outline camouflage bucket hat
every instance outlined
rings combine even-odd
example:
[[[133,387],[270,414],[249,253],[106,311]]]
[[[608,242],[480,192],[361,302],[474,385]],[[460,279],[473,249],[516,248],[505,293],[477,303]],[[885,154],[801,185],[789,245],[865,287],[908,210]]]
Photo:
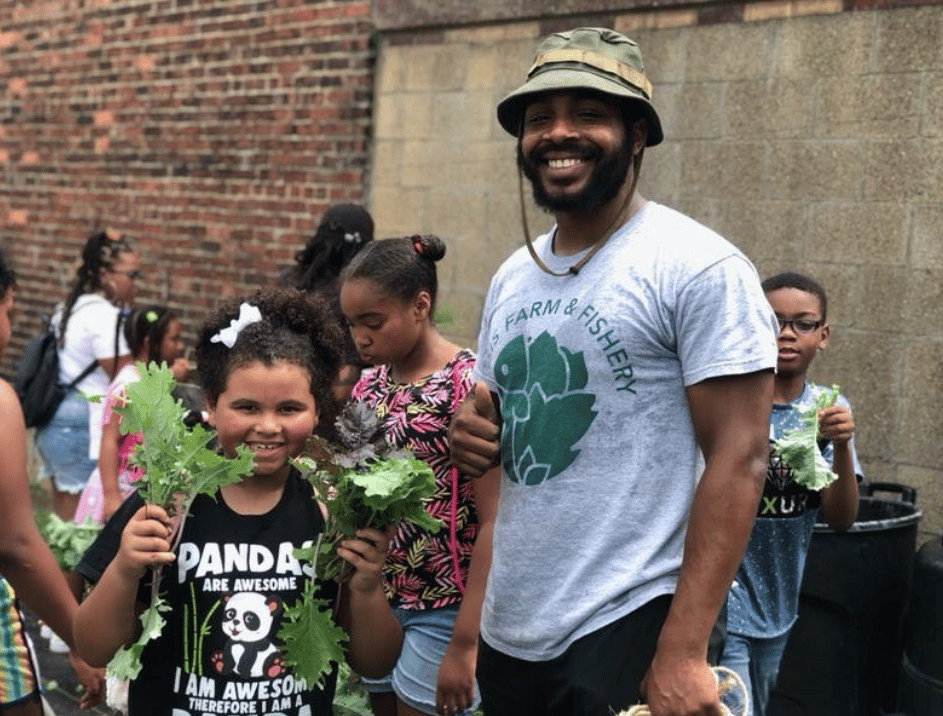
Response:
[[[648,123],[647,146],[659,145],[664,136],[659,118],[651,101],[652,87],[645,75],[641,51],[634,41],[612,30],[601,28],[579,28],[574,30],[551,35],[541,42],[525,83],[502,100],[497,107],[497,118],[502,127],[512,135],[518,136],[525,108],[536,94],[549,91],[587,89],[594,90],[634,103]]]

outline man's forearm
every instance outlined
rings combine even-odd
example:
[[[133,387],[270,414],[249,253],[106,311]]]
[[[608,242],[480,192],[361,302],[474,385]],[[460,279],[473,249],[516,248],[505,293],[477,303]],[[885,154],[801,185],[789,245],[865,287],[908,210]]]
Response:
[[[750,538],[763,483],[765,461],[752,460],[738,473],[728,472],[726,479],[718,479],[706,469],[696,492],[690,515],[683,560],[676,592],[661,637],[666,646],[705,656],[709,637]]]

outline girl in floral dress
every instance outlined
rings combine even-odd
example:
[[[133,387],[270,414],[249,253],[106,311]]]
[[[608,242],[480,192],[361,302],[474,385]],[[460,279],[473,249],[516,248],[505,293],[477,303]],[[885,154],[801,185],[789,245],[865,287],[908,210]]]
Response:
[[[473,353],[450,342],[439,333],[433,319],[437,290],[436,262],[444,256],[445,246],[437,236],[417,236],[372,242],[357,255],[343,273],[340,297],[341,308],[361,357],[376,367],[365,370],[351,396],[375,409],[392,444],[410,449],[429,464],[436,476],[436,492],[425,507],[443,526],[435,535],[406,522],[400,525],[391,545],[384,570],[388,598],[404,630],[404,649],[395,667],[384,680],[365,680],[376,716],[411,716],[415,714],[460,714],[477,706],[478,698],[474,677],[481,606],[490,562],[491,532],[498,494],[498,470],[473,480],[461,476],[451,463],[447,430],[458,404],[472,388]]]

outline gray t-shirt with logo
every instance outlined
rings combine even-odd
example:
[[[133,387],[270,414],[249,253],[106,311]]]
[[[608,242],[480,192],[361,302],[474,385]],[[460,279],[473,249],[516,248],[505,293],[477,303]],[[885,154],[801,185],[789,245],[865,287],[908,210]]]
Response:
[[[492,565],[482,615],[482,636],[492,647],[517,658],[534,661],[554,658],[578,638],[611,623],[659,595],[673,592],[680,567],[688,513],[704,462],[695,439],[685,388],[708,378],[749,373],[776,366],[776,322],[752,265],[740,251],[714,232],[671,209],[649,201],[575,276],[555,277],[541,271],[523,248],[511,256],[494,276],[484,310],[475,375],[501,396],[503,477],[495,527]],[[562,272],[582,255],[556,256],[549,250],[552,232],[536,240],[535,248],[552,269]]]

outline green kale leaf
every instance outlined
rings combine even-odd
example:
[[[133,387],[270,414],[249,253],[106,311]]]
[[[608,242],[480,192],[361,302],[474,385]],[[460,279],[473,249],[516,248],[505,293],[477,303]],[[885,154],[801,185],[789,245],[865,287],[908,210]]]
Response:
[[[50,512],[45,520],[39,524],[40,531],[61,568],[66,571],[74,569],[87,549],[96,538],[101,529],[102,525],[93,521],[88,517],[80,524],[70,521],[63,520],[54,513]]]
[[[425,510],[425,504],[435,491],[435,476],[428,464],[415,458],[410,451],[394,449],[386,440],[375,412],[359,401],[350,401],[336,423],[340,443],[333,444],[316,435],[309,438],[304,453],[292,462],[312,484],[317,498],[326,508],[328,515],[325,537],[309,548],[294,551],[296,558],[311,562],[315,579],[344,580],[346,563],[336,553],[336,542],[354,535],[359,528],[370,527],[383,530],[404,520],[410,521],[431,532],[437,532],[442,524]],[[330,660],[343,663],[343,631],[324,619],[331,615],[306,605],[313,597],[313,586],[302,602],[289,608],[292,624],[278,633],[285,643],[285,661],[312,683],[317,682],[330,667]],[[332,640],[337,648],[313,647],[314,643],[328,645]],[[309,645],[301,648],[292,644],[297,638]],[[310,657],[303,653],[305,649],[325,655]]]
[[[345,631],[334,622],[329,601],[315,597],[316,585],[308,580],[303,596],[285,610],[278,637],[283,643],[283,655],[285,662],[291,665],[296,677],[305,679],[309,687],[322,686],[324,676],[330,672],[333,663],[345,663],[344,645],[348,639]]]
[[[780,454],[782,459],[792,470],[794,481],[810,490],[818,491],[823,489],[838,478],[823,457],[817,443],[818,439],[818,411],[833,405],[839,394],[839,386],[833,385],[830,390],[824,390],[815,397],[814,405],[799,411],[802,423],[798,428],[785,432],[780,439],[775,441],[775,447]]]
[[[181,402],[173,398],[172,393],[175,384],[170,369],[152,362],[149,366],[138,363],[141,379],[127,385],[125,405],[113,408],[122,415],[121,428],[122,433],[140,432],[144,439],[136,448],[130,462],[144,470],[136,485],[139,495],[148,503],[162,506],[173,517],[179,517],[172,546],[176,551],[190,505],[197,494],[206,494],[214,497],[221,486],[238,482],[253,471],[252,454],[242,445],[235,458],[227,458],[210,448],[215,434],[198,425],[191,430],[184,422],[187,412]],[[143,629],[137,641],[118,652],[109,664],[109,671],[120,678],[133,678],[140,670],[140,656],[146,643],[159,635],[165,622],[159,612],[169,608],[159,595],[161,569],[156,569],[153,574],[150,606],[139,616]]]
[[[161,598],[157,596],[148,608],[141,613],[139,618],[143,629],[137,641],[128,646],[119,649],[108,664],[108,673],[121,680],[131,680],[137,677],[142,667],[140,659],[142,653],[147,642],[158,637],[165,623],[162,613],[168,611],[171,607]]]

